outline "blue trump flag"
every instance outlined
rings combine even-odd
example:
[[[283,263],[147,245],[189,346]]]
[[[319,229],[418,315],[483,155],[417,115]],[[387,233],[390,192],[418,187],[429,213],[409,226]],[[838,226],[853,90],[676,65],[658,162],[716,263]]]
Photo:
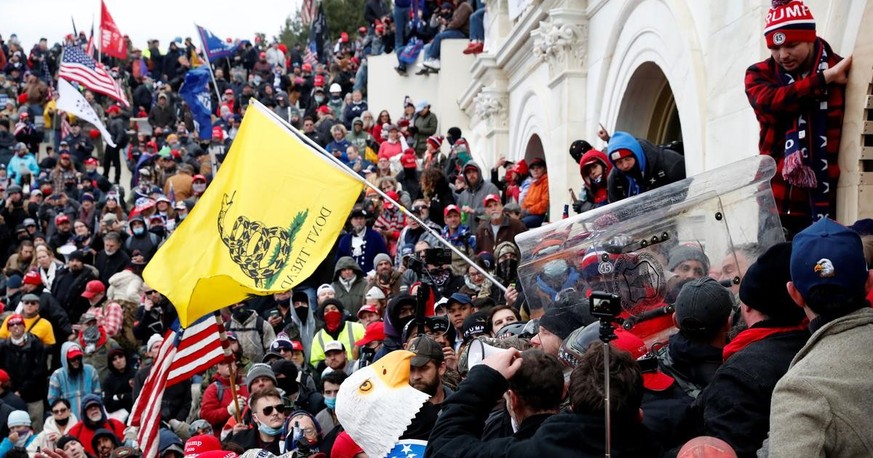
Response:
[[[196,26],[202,43],[204,51],[208,60],[211,61],[222,58],[232,56],[236,51],[240,44],[227,43],[208,30],[200,26]]]
[[[189,70],[185,77],[185,80],[179,91],[182,98],[188,103],[195,121],[198,125],[199,137],[202,140],[210,140],[212,135],[211,102],[211,97],[208,84],[210,80],[210,71],[208,65],[205,65]]]

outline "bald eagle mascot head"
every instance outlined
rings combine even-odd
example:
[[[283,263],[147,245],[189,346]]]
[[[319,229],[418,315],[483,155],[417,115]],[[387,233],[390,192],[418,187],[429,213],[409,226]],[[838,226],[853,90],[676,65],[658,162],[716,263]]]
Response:
[[[343,382],[337,395],[336,410],[337,418],[352,439],[371,457],[384,457],[394,446],[429,396],[409,386],[410,361],[414,354],[408,351],[398,350],[390,353],[374,363],[355,372]]]

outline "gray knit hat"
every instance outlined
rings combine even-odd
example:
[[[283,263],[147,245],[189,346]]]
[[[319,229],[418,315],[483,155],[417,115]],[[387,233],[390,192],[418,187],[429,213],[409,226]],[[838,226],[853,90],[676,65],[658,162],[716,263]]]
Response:
[[[277,380],[269,364],[257,363],[252,365],[247,374],[245,380],[246,385],[251,391],[251,385],[253,381],[259,377],[268,377],[273,381],[274,385],[278,385]]]
[[[705,273],[708,273],[710,265],[710,261],[704,252],[698,247],[683,245],[679,245],[671,250],[668,265],[668,270],[672,271],[683,262],[691,260],[700,262],[703,266]]]
[[[682,288],[675,302],[675,318],[680,330],[691,338],[706,339],[713,337],[726,323],[733,309],[734,303],[732,294],[717,281],[709,277],[704,277],[687,282]]]

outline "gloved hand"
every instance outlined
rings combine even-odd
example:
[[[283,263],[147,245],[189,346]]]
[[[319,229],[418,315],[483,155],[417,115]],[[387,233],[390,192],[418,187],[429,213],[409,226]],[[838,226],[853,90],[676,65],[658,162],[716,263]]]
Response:
[[[584,202],[582,201],[577,201],[572,204],[572,206],[573,210],[578,214],[582,213],[582,206]]]

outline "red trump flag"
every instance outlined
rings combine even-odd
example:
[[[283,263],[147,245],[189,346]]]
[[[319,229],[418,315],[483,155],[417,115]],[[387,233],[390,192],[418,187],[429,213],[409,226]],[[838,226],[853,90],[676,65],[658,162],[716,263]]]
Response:
[[[100,38],[100,49],[102,54],[108,55],[116,58],[123,59],[127,57],[127,51],[123,37],[108,10],[104,2],[101,2],[102,10],[101,15]]]

